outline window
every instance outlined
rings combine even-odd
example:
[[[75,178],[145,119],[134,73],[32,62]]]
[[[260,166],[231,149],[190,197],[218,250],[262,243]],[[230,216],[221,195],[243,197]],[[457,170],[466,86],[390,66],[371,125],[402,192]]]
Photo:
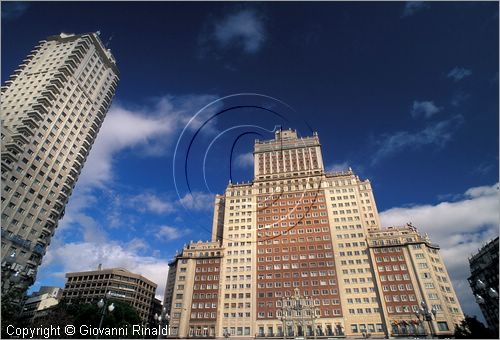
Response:
[[[354,333],[358,333],[358,326],[355,324],[351,324],[351,332]]]
[[[441,331],[448,331],[449,329],[447,322],[441,321],[440,321],[436,324],[438,324],[438,329]]]

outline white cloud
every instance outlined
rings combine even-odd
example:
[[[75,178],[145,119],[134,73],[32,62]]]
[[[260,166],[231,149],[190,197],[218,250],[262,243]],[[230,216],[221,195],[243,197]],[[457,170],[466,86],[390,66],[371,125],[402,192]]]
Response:
[[[414,101],[413,104],[411,113],[414,118],[418,117],[419,116],[424,116],[424,118],[429,118],[434,115],[441,111],[441,108],[437,107],[434,103],[433,101]]]
[[[453,95],[451,100],[451,104],[456,107],[459,106],[468,99],[469,99],[470,95],[461,91],[459,91]]]
[[[188,193],[183,196],[179,201],[184,207],[191,210],[204,211],[209,211],[213,210],[215,199],[214,195],[206,193],[200,192],[194,192],[192,193]]]
[[[447,76],[448,78],[452,78],[455,82],[462,80],[462,79],[471,75],[472,75],[472,71],[468,69],[461,67],[456,67],[451,70],[450,71]]]
[[[265,27],[262,19],[255,10],[246,9],[235,13],[230,14],[215,24],[213,33],[213,37],[220,47],[224,48],[231,45],[235,45],[242,48],[244,52],[251,54],[258,52],[266,39]]]
[[[115,242],[105,242],[101,243],[87,242],[73,242],[60,245],[51,248],[44,258],[43,264],[40,268],[41,271],[50,271],[49,267],[57,267],[62,271],[54,273],[53,271],[51,275],[62,278],[68,272],[95,270],[101,263],[103,268],[112,268],[121,267],[137,274],[140,274],[159,285],[155,294],[159,298],[163,297],[168,271],[168,260],[149,256],[144,256],[139,252],[144,248],[139,246],[137,240],[132,240],[130,245],[123,246]]]
[[[252,151],[247,153],[241,154],[236,157],[235,162],[236,165],[241,168],[245,168],[252,167],[254,163],[254,159]]]
[[[127,205],[134,208],[139,211],[144,212],[151,212],[159,214],[169,213],[175,210],[173,204],[151,193],[145,193],[130,197],[127,201]]]
[[[349,168],[349,163],[347,162],[341,162],[343,163],[338,163],[327,166],[326,169],[327,172],[336,172],[347,171]]]
[[[146,156],[154,156],[164,154],[167,146],[171,145],[178,131],[186,125],[194,114],[205,105],[217,98],[210,95],[189,95],[177,97],[167,95],[156,99],[152,105],[137,109],[126,108],[120,104],[113,104],[106,117],[86,162],[78,181],[79,185],[86,185],[102,187],[113,178],[113,158],[121,151],[133,149],[138,149],[137,155]],[[208,114],[212,113],[217,106],[213,106],[200,115],[189,124],[190,130],[199,127]]]
[[[156,233],[156,237],[159,239],[170,241],[178,239],[190,233],[190,229],[182,229],[164,225],[166,226],[161,226]]]
[[[486,242],[498,235],[499,222],[498,201],[498,183],[492,186],[474,187],[469,189],[455,201],[445,201],[435,205],[418,205],[404,208],[400,207],[388,209],[380,214],[382,226],[389,226],[402,225],[411,221],[422,232],[428,234],[433,242],[441,245],[441,252],[463,308],[468,313],[479,313],[466,278],[470,275],[468,261],[468,257],[478,249]]]
[[[452,138],[453,134],[463,121],[462,115],[458,115],[446,120],[434,123],[419,131],[413,132],[403,131],[399,131],[395,133],[383,135],[379,140],[375,142],[378,146],[378,149],[374,152],[372,160],[372,166],[384,158],[407,149],[417,149],[423,146],[430,145],[435,145],[439,147],[444,147]]]
[[[422,1],[407,1],[405,4],[401,17],[406,17],[414,15],[414,14],[430,7],[428,4]]]
[[[16,1],[17,2],[11,1],[13,2],[5,2],[2,4],[1,17],[4,21],[14,20],[20,17],[29,9],[30,5],[29,3]]]

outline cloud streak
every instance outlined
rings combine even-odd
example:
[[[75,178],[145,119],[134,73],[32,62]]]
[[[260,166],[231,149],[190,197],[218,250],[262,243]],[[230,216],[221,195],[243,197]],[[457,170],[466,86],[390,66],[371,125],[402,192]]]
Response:
[[[248,153],[241,154],[236,157],[235,162],[236,165],[241,168],[248,168],[253,166],[254,160],[253,154],[252,152],[248,152]]]
[[[343,162],[341,163],[337,163],[327,166],[326,169],[327,172],[336,172],[347,171],[349,168],[349,163],[347,162]]]
[[[472,75],[472,71],[468,69],[461,67],[454,67],[447,75],[447,77],[452,79],[456,82],[457,82],[471,75]]]
[[[422,1],[407,1],[405,4],[401,17],[408,17],[413,15],[430,7],[428,4]]]
[[[22,16],[29,8],[29,3],[22,1],[15,1],[9,2],[11,1],[7,2],[3,2],[2,4],[1,17],[2,19],[7,21],[14,20]]]
[[[239,11],[228,14],[216,22],[212,23],[210,33],[202,38],[207,43],[214,43],[216,48],[223,49],[236,48],[247,54],[255,54],[261,50],[266,40],[267,35],[263,18],[256,10],[250,9],[244,9]]]
[[[180,238],[190,233],[190,229],[183,229],[164,225],[159,228],[156,234],[157,239],[169,241],[175,240]]]
[[[376,164],[381,160],[407,149],[417,149],[423,147],[423,146],[434,145],[438,147],[444,147],[452,138],[453,134],[463,122],[464,118],[460,115],[456,115],[450,119],[434,123],[419,131],[413,132],[403,131],[399,131],[392,134],[386,134],[381,136],[375,143],[379,148],[374,152],[372,159],[372,165]]]
[[[435,105],[433,101],[414,101],[413,104],[411,114],[413,118],[418,118],[416,117],[422,116],[425,118],[429,118],[441,111],[441,110],[442,109]]]

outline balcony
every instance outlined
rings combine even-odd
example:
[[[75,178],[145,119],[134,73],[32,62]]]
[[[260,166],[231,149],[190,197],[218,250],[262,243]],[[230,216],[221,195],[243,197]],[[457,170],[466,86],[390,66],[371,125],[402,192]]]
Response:
[[[38,262],[37,262],[33,260],[29,259],[25,262],[29,265],[31,265],[36,267],[37,265],[38,267]]]
[[[88,144],[85,140],[84,142],[81,146],[81,151],[82,151],[88,154],[88,153],[90,149],[88,145],[86,144]]]
[[[68,81],[67,76],[60,72],[55,74],[54,74],[53,78],[61,80],[62,82],[66,82]]]
[[[82,44],[78,44],[74,49],[72,52],[78,55],[79,55],[80,58],[83,58],[85,54],[85,48]]]
[[[54,85],[47,85],[46,88],[46,90],[50,91],[55,95],[57,96],[60,92],[58,87]]]
[[[50,83],[58,87],[59,88],[63,88],[64,86],[62,81],[58,78],[54,78],[49,81],[49,83]]]
[[[72,181],[73,182],[77,181],[76,180],[76,179],[71,173],[67,175],[68,179]]]
[[[17,153],[19,153],[23,152],[23,148],[15,142],[13,141],[11,141],[5,144],[6,149],[13,152],[15,156]]]
[[[38,244],[34,247],[33,252],[42,256],[45,254],[46,249],[45,245],[41,244]]]
[[[65,204],[67,201],[68,196],[65,194],[61,192],[57,199],[57,201],[63,204]],[[55,225],[56,223],[54,222],[53,224]]]
[[[3,157],[4,155],[2,154],[1,166],[1,170],[3,174],[8,173],[6,172],[12,171],[13,168],[12,165],[13,164],[11,160],[10,163]]]
[[[33,109],[36,110],[41,111],[41,113],[46,114],[48,114],[49,113],[48,108],[44,105],[40,103],[37,103],[33,105]]]
[[[68,59],[69,60],[76,62],[78,64],[81,60],[83,57],[82,53],[79,51],[74,50],[69,56]]]
[[[37,121],[34,119],[30,117],[27,117],[22,120],[22,123],[27,125],[28,126],[33,129],[38,129],[39,125]]]
[[[91,136],[96,136],[97,134],[97,133],[96,129],[92,126],[90,126],[89,128],[89,132],[93,135]]]
[[[68,65],[64,65],[57,70],[62,73],[68,77],[71,76],[74,71],[74,67],[72,68]]]
[[[53,231],[49,229],[45,226],[45,227],[42,228],[42,232],[43,232],[49,235],[52,235]]]
[[[25,136],[32,136],[34,135],[34,131],[32,129],[25,125],[24,125],[17,128],[17,131],[21,133]]]
[[[24,135],[17,133],[16,133],[12,135],[12,140],[19,145],[23,145],[28,143],[29,141]]]
[[[47,221],[55,225],[56,223],[56,222],[55,218],[50,215],[47,217]]]
[[[68,194],[70,193],[72,189],[71,186],[66,183],[65,182],[62,186],[63,190],[61,191],[64,192]]]
[[[51,107],[51,103],[49,99],[47,97],[43,96],[38,98],[37,97],[36,101],[41,104],[46,108]]]
[[[52,90],[45,90],[41,92],[42,96],[46,97],[50,100],[54,100],[58,97],[57,96]]]
[[[73,70],[77,68],[78,64],[75,60],[71,59],[67,59],[64,64],[65,65],[67,65],[73,68]]]

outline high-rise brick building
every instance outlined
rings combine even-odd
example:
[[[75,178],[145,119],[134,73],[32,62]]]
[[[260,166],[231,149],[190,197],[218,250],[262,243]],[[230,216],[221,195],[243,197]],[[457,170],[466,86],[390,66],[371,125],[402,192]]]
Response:
[[[420,277],[423,267],[413,268],[407,263],[413,259],[413,243],[407,240],[390,250],[397,249],[398,271],[391,279],[397,280],[396,289],[405,288],[397,299],[407,299],[401,307],[391,304],[383,287],[377,261],[379,249],[373,242],[392,236],[395,230],[381,230],[378,213],[370,182],[359,178],[351,170],[326,174],[318,135],[300,138],[294,130],[278,130],[274,140],[256,141],[254,151],[254,178],[252,182],[229,184],[224,194],[216,196],[213,222],[212,241],[193,243],[197,249],[209,246],[217,248],[216,257],[220,262],[217,298],[208,305],[184,300],[204,293],[199,291],[196,285],[187,286],[179,283],[179,274],[186,280],[193,280],[186,273],[190,271],[186,253],[196,256],[189,245],[171,263],[167,286],[166,304],[170,308],[172,336],[185,337],[199,336],[266,337],[300,336],[311,337],[350,337],[363,336],[378,337],[406,334],[414,328],[399,327],[400,323],[417,323],[417,315],[413,313],[423,299],[427,304],[440,306],[432,325],[422,322],[415,332],[445,336],[451,335],[455,325],[463,316],[439,253],[439,248],[413,230],[411,235],[422,248],[429,274],[436,284],[432,287]],[[199,313],[215,314],[217,319],[203,325],[195,323],[192,314]],[[448,281],[438,286],[438,276]],[[446,294],[437,291],[446,288]]]
[[[77,35],[61,33],[41,41],[28,55],[1,89],[1,166],[2,170],[1,221],[2,293],[11,290],[23,291],[34,282],[37,269],[55,232],[66,205],[108,110],[115,92],[119,74],[114,57],[102,43],[97,32]]]

